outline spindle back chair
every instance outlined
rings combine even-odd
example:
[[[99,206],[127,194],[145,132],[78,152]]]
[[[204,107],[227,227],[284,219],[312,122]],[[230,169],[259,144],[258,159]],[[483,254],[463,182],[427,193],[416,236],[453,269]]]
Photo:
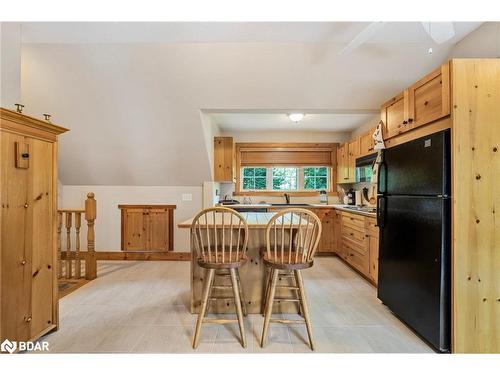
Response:
[[[314,350],[314,344],[312,328],[301,270],[312,267],[315,255],[320,239],[322,228],[321,222],[317,215],[306,209],[293,208],[280,211],[270,219],[266,229],[266,249],[263,259],[264,263],[269,269],[265,295],[264,312],[264,322],[261,340],[261,344],[263,348],[266,342],[270,323],[299,324],[306,324],[311,350]],[[293,302],[298,302],[300,306],[299,310],[304,320],[271,319],[274,300]],[[281,286],[280,288],[297,290],[297,298],[279,298],[275,299],[275,293],[279,277],[288,276],[295,280],[295,286]]]
[[[246,313],[244,302],[244,297],[238,270],[247,260],[246,254],[248,239],[248,226],[246,221],[237,211],[224,207],[216,207],[203,210],[196,215],[191,224],[191,245],[196,253],[196,261],[199,266],[206,269],[200,308],[193,341],[193,348],[197,348],[203,323],[219,323],[224,324],[238,322],[240,331],[242,347],[246,347],[246,341],[243,318]],[[209,301],[221,299],[227,300],[229,298],[212,296],[213,286],[217,289],[232,289],[234,302],[237,316],[237,320],[223,319],[205,319]],[[231,281],[231,286],[221,285],[215,285],[214,281],[217,276],[222,277],[229,277]]]

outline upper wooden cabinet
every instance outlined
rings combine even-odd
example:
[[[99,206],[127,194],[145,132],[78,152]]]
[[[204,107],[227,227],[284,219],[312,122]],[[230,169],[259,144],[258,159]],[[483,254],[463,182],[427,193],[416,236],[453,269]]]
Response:
[[[348,180],[347,162],[348,144],[346,143],[341,145],[340,145],[337,150],[337,182],[340,183],[346,182],[347,178]]]
[[[449,65],[447,62],[411,86],[408,90],[408,103],[409,107],[408,112],[408,127],[409,129],[424,125],[439,119],[450,114],[450,82]]]
[[[235,165],[234,158],[235,160],[234,146],[233,137],[214,137],[214,181],[219,182],[233,182],[235,175],[234,171]]]
[[[177,207],[174,205],[118,205],[121,212],[121,249],[129,251],[173,251],[173,210]]]
[[[371,129],[367,132],[361,135],[359,139],[359,147],[360,149],[359,156],[363,156],[371,154],[375,152],[374,148],[375,144],[375,142],[372,136],[376,128],[372,128],[374,129]]]
[[[420,126],[425,125],[440,119],[450,114],[450,80],[449,63],[446,63],[415,83],[403,92],[388,101],[381,106],[381,119],[383,123],[383,133],[384,139],[389,139],[400,134]]]
[[[402,132],[404,127],[407,123],[408,111],[408,107],[405,103],[408,97],[407,90],[404,91],[383,104],[381,107],[381,119],[383,123],[383,132],[384,138],[389,138],[397,135]]]

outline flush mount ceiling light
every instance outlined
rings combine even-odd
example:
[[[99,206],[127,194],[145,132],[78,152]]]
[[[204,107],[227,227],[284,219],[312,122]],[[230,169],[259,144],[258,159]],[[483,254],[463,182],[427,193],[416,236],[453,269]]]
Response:
[[[297,123],[303,119],[305,115],[304,113],[290,113],[286,115],[288,116],[288,118],[292,121],[296,123]]]

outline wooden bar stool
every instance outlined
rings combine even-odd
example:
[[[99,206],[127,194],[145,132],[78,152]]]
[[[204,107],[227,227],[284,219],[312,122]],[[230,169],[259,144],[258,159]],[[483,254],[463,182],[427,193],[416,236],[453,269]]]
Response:
[[[193,343],[194,350],[198,346],[202,323],[219,323],[224,324],[238,322],[242,346],[246,348],[246,341],[243,318],[244,305],[242,307],[243,293],[238,270],[247,260],[246,253],[248,238],[248,226],[245,219],[237,212],[229,208],[221,207],[216,207],[201,211],[193,220],[191,227],[191,245],[196,251],[198,265],[206,270],[205,275],[200,310],[198,316]],[[236,308],[237,320],[225,319],[206,319],[205,317],[209,301],[218,299],[233,300]],[[212,289],[232,289],[234,297],[212,297]],[[231,286],[214,285],[215,276],[229,277],[231,281]]]
[[[269,275],[266,290],[264,309],[264,322],[261,340],[261,348],[266,344],[267,336],[270,323],[299,324],[306,324],[311,351],[314,350],[314,340],[301,270],[312,267],[315,253],[320,239],[322,228],[320,218],[310,210],[293,208],[283,210],[274,215],[269,222],[266,229],[266,249],[263,259],[264,263],[269,269]],[[300,312],[304,320],[271,319],[273,303],[277,300],[287,302],[294,302],[298,300],[300,307]],[[275,293],[279,277],[292,277],[295,281],[295,286],[287,287],[293,289],[298,288],[298,299],[288,298],[275,298]]]

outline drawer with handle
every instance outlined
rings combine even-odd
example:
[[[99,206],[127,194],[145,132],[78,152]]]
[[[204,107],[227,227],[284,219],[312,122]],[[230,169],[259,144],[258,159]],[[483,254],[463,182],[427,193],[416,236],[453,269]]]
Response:
[[[342,229],[342,234],[343,238],[346,238],[356,243],[361,246],[364,246],[365,242],[365,232],[361,230],[353,228],[353,227],[344,226]]]
[[[364,230],[365,228],[365,217],[361,215],[354,214],[343,212],[342,215],[342,222],[343,226],[347,226],[355,228],[359,228],[360,230]]]
[[[360,253],[355,247],[350,245],[347,241],[343,241],[343,249],[346,256],[347,262],[362,273],[368,276],[369,272],[369,257],[367,253]]]

